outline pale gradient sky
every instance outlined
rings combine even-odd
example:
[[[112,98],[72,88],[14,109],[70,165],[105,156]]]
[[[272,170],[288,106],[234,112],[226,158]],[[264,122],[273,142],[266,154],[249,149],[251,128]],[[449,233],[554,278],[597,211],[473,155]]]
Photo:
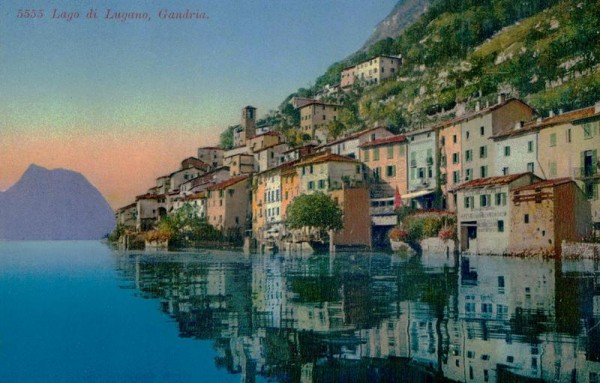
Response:
[[[176,169],[182,159],[196,154],[196,147],[216,144],[222,129],[238,122],[241,108],[249,104],[257,107],[259,116],[277,107],[284,98],[299,87],[308,85],[332,63],[345,57],[360,47],[378,22],[390,12],[397,0],[346,0],[260,1],[196,0],[66,1],[7,0],[0,3],[0,191],[14,184],[31,163],[50,168],[60,167],[82,172],[101,192],[114,208],[127,204],[154,184],[155,178]],[[210,19],[201,21],[184,20],[172,21],[158,19],[157,14],[166,4],[170,10],[199,10],[207,13]],[[120,22],[103,19],[107,8],[117,11],[147,11],[153,20]],[[17,19],[18,9],[44,9],[45,19]],[[78,11],[81,18],[69,21],[50,19],[55,8],[59,11]],[[84,19],[89,8],[96,8],[98,20]]]

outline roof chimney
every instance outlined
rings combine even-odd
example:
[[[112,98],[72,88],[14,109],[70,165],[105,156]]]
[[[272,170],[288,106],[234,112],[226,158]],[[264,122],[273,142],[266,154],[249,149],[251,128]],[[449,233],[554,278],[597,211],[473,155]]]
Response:
[[[539,125],[542,121],[542,117],[541,116],[537,118],[536,123]]]

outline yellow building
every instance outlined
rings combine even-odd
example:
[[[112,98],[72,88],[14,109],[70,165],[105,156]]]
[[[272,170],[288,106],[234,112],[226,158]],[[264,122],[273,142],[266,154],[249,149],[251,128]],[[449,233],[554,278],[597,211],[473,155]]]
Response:
[[[600,182],[600,164],[598,160],[598,151],[600,147],[600,105],[549,117],[532,123],[524,128],[538,128],[538,162],[546,178],[567,177],[575,179],[578,185],[583,191],[591,205],[592,219],[596,226],[600,227],[600,200],[598,191]]]
[[[347,71],[353,71],[355,80],[353,81],[368,84],[377,84],[384,80],[389,78],[397,73],[402,63],[402,58],[394,56],[378,56],[360,63],[352,68],[347,68]]]

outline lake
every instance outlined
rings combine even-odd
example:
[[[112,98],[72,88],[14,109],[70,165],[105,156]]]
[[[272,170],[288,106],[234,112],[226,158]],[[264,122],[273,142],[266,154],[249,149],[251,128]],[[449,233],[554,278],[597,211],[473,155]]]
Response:
[[[558,262],[500,257],[435,254],[408,257],[379,253],[339,253],[331,255],[245,255],[239,252],[204,250],[180,252],[119,252],[100,242],[0,242],[0,382],[261,382],[423,382],[446,381],[475,382],[600,382],[600,260]]]

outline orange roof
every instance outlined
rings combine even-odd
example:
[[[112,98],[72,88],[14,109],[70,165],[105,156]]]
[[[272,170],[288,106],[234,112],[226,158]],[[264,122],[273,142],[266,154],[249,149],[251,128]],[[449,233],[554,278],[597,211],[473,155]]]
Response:
[[[571,122],[576,120],[593,116],[595,113],[595,107],[588,107],[586,108],[580,109],[568,112],[543,119],[540,121],[535,121],[529,122],[519,129],[514,129],[498,133],[492,138],[503,138],[516,135],[523,134],[540,129]]]
[[[362,148],[383,145],[393,143],[398,143],[407,141],[406,136],[404,135],[397,135],[389,137],[377,139],[372,141],[366,142],[358,146]]]
[[[208,190],[219,190],[224,189],[240,182],[247,179],[249,175],[242,175],[240,176],[234,177],[219,183],[211,186],[206,189]]]
[[[258,137],[267,136],[281,136],[281,133],[276,131],[269,131],[255,136],[251,138],[248,139],[250,140]]]
[[[349,157],[339,155],[335,154],[328,153],[309,158],[301,161],[294,166],[300,166],[310,164],[322,163],[327,162],[341,162],[358,163],[360,162]]]
[[[216,150],[224,151],[225,149],[218,147],[208,146],[204,146],[206,147],[200,147],[199,149]]]
[[[526,190],[544,188],[549,187],[553,187],[567,183],[574,182],[572,178],[566,177],[561,178],[550,179],[527,185],[516,188],[512,191],[522,191]]]
[[[533,174],[531,173],[520,173],[518,174],[483,178],[472,180],[458,185],[452,190],[459,190],[469,188],[479,188],[498,185],[508,184],[526,175]]]

